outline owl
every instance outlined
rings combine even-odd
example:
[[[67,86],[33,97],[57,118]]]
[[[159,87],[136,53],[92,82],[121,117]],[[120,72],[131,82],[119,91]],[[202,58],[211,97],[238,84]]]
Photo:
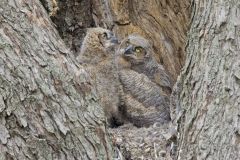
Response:
[[[82,43],[81,49],[77,59],[81,65],[82,64],[90,75],[96,87],[96,92],[99,98],[100,105],[102,106],[104,111],[107,118],[108,126],[112,127],[120,125],[122,123],[121,116],[119,113],[120,97],[120,94],[118,90],[120,84],[117,71],[116,66],[114,62],[114,52],[115,54],[114,48],[118,43],[117,39],[111,31],[103,28],[97,27],[99,28],[91,28],[87,30],[87,33]]]
[[[156,122],[164,123],[170,121],[169,97],[171,92],[172,86],[171,78],[167,72],[162,65],[158,64],[154,56],[153,48],[152,47],[148,40],[138,35],[130,35],[122,41],[117,52],[116,56],[116,60],[121,87],[119,90],[121,91],[121,99],[123,102],[123,113],[128,120],[136,126],[140,127],[145,126],[151,125]]]

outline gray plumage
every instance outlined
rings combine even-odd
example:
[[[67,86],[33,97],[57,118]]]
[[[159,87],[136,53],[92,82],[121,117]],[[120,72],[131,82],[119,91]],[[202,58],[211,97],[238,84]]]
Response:
[[[150,44],[147,40],[140,36],[136,35],[130,35],[122,42],[118,51],[117,56],[118,71],[121,84],[122,90],[121,94],[125,109],[124,110],[127,119],[138,127],[151,125],[155,122],[160,122],[162,123],[170,121],[169,98],[172,86],[172,83],[170,78],[162,65],[158,64],[153,55],[153,50]]]
[[[109,124],[111,126],[115,124],[121,123],[121,115],[119,114],[118,107],[120,103],[119,96],[120,96],[118,91],[119,81],[117,72],[116,67],[114,64],[114,46],[117,42],[117,40],[112,32],[106,29],[100,28],[92,28],[88,29],[87,33],[84,39],[81,47],[81,51],[77,59],[85,68],[90,75],[93,80],[96,87],[96,90],[100,100],[100,104],[103,108]]]

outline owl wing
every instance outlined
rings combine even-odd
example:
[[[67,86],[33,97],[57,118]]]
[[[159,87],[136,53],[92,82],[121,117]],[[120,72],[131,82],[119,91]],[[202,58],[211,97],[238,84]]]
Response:
[[[157,69],[156,70],[153,75],[153,81],[160,86],[163,90],[169,94],[171,93],[173,85],[172,81],[169,75],[163,67],[162,65],[158,65]]]
[[[124,99],[123,97],[124,104],[126,108],[126,112],[128,119],[136,125],[141,126],[140,124],[152,124],[157,121],[163,122],[165,120],[169,121],[168,120],[170,119],[169,112],[169,100],[168,96],[164,93],[158,85],[153,82],[146,76],[142,74],[140,74],[132,70],[124,70],[120,71],[120,79],[122,86],[123,84],[123,89]]]
[[[110,66],[112,64],[104,63],[106,64],[101,64],[93,65],[89,64],[84,66],[84,70],[88,73],[92,83],[92,86],[94,86],[96,93],[96,97],[99,102],[99,103],[103,108],[107,121],[110,126],[113,126],[122,124],[123,120],[119,112],[119,108],[120,104],[118,89],[119,84],[116,70]],[[116,75],[114,74],[116,71]]]
[[[166,112],[160,112],[158,111],[153,107],[144,108],[146,107],[136,99],[129,94],[126,94],[124,98],[125,112],[125,116],[129,122],[133,123],[135,126],[139,127],[148,126],[155,123],[155,122],[159,122],[164,123],[169,121],[170,119],[170,117],[168,113]]]

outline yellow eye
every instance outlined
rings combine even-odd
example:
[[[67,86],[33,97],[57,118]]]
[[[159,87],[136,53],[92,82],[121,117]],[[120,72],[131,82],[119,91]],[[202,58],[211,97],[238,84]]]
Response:
[[[138,53],[142,52],[142,47],[135,47],[135,52]]]
[[[138,52],[142,51],[140,49],[136,49],[136,52],[140,53]]]

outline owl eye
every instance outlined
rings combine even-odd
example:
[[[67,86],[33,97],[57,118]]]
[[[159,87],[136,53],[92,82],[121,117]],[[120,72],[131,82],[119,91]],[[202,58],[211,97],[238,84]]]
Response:
[[[135,47],[134,51],[137,53],[141,53],[143,49],[142,47],[138,46],[139,47]]]
[[[105,31],[102,36],[103,38],[107,39],[108,37],[108,35]]]

